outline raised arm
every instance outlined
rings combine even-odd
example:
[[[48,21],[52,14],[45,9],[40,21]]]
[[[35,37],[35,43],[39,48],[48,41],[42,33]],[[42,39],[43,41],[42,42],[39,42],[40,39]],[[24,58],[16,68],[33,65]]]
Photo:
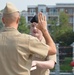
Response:
[[[46,43],[49,47],[49,50],[48,55],[52,55],[56,53],[56,47],[54,42],[50,35],[49,31],[48,33],[47,24],[46,17],[40,12],[38,15],[38,23],[37,28],[41,30],[46,41]]]
[[[48,69],[53,69],[55,65],[56,57],[56,55],[51,55],[51,57],[50,55],[46,61],[41,61],[33,60],[32,63],[32,68],[31,68],[32,70],[34,65],[34,68],[37,66],[41,68]],[[42,33],[39,29],[36,28],[37,24],[38,23],[32,23],[30,28],[31,34],[32,35],[36,37],[42,42],[46,43]]]

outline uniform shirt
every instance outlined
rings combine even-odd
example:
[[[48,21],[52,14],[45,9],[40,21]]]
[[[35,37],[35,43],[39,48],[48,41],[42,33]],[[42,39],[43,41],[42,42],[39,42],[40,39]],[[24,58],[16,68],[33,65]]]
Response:
[[[50,70],[48,69],[43,69],[39,67],[37,67],[37,69],[31,71],[31,75],[49,75],[50,74]],[[46,61],[51,60],[53,60],[56,64],[56,54],[54,55],[50,55],[49,58],[48,56]],[[45,61],[45,60],[40,57],[36,55],[35,55],[33,59],[33,60],[36,59],[34,60],[39,60],[42,61],[40,60]],[[35,56],[36,56],[36,57],[35,58]]]
[[[36,68],[38,69],[33,70],[29,73],[31,73],[31,75],[49,75],[50,74],[50,70],[48,69],[43,69],[39,67]],[[44,61],[47,60],[45,61],[52,60],[56,63],[56,54],[48,56],[46,59],[44,59],[38,55],[36,54],[32,56],[34,57],[31,59],[36,60]],[[44,36],[41,41],[41,42],[46,43],[45,38],[44,40]]]
[[[42,43],[36,38],[30,35],[24,34],[22,34],[17,30],[13,28],[7,27],[6,27],[2,29],[0,33],[0,75],[30,75],[31,62],[32,60],[31,58],[33,54],[37,54],[40,55],[44,60],[45,58],[46,57],[48,52],[49,46],[45,45],[47,44]]]

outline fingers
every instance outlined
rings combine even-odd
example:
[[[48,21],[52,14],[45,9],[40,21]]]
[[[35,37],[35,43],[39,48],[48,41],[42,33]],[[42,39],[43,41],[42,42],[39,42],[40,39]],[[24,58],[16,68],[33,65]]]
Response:
[[[41,12],[38,14],[38,22],[39,22],[44,20],[45,22],[46,18]]]
[[[44,21],[46,21],[46,16],[44,16]]]
[[[41,18],[40,13],[38,13],[38,22],[40,22]]]
[[[41,11],[38,15],[38,22],[40,22],[44,19],[43,18]]]
[[[36,61],[32,61],[32,66],[36,66]]]

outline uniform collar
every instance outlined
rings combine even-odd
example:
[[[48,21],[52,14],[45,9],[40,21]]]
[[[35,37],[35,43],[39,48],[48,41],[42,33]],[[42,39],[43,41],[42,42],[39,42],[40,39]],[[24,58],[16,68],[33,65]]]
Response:
[[[5,31],[12,31],[16,30],[16,31],[18,30],[12,27],[3,27],[2,30]]]

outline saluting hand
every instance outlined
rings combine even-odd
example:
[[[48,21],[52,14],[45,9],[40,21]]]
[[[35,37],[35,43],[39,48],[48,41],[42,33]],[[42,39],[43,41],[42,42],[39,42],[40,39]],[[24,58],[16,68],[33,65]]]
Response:
[[[41,30],[43,32],[45,30],[47,30],[47,25],[46,16],[45,16],[40,12],[38,15],[38,23],[37,28]]]

